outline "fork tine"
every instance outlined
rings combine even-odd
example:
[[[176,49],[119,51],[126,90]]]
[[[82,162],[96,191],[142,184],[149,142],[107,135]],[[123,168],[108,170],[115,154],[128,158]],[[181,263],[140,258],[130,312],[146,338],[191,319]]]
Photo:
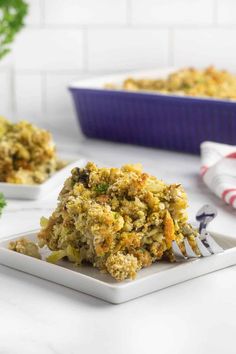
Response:
[[[207,248],[201,241],[199,237],[197,236],[195,239],[199,250],[201,254],[203,257],[210,256],[211,254]]]
[[[186,251],[187,257],[190,258],[197,258],[200,256],[196,254],[193,250],[189,243],[187,238],[184,238],[184,243]]]
[[[205,236],[206,238],[207,243],[208,243],[213,254],[215,254],[220,253],[224,251],[222,247],[219,245],[218,244],[212,237],[213,236],[209,236],[211,235],[207,233]]]
[[[185,256],[184,255],[180,249],[176,241],[172,241],[172,249],[175,257],[178,259],[186,260],[188,258]]]
[[[224,251],[222,247],[218,245],[218,243],[214,240],[210,234],[206,233],[205,234],[205,238],[206,245],[204,244],[202,240],[197,235],[195,238],[197,246],[200,252],[200,255],[196,254],[193,250],[187,238],[184,238],[184,242],[186,254],[186,257],[183,253],[178,245],[176,241],[172,241],[172,250],[177,261],[178,260],[186,260],[190,258],[194,258],[205,257],[222,252]],[[205,246],[209,244],[209,249]]]

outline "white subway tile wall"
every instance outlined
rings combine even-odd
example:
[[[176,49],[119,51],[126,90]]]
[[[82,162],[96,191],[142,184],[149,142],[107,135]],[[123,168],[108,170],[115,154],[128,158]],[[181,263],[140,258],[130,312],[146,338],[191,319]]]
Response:
[[[187,32],[181,29],[175,31],[174,38],[174,63],[177,65],[184,65],[203,66],[211,64],[220,67],[230,68],[236,72],[236,62],[235,58],[236,50],[236,29],[212,29],[206,28],[204,29],[189,29]]]
[[[49,126],[54,130],[57,126],[57,133],[60,133],[60,130],[67,133],[68,136],[75,137],[78,133],[78,128],[76,120],[76,116],[71,96],[68,89],[68,84],[77,80],[84,78],[81,74],[77,75],[67,74],[61,74],[47,73],[45,79],[45,104],[46,118],[49,117]]]
[[[26,28],[17,38],[14,45],[13,56],[15,59],[15,66],[16,70],[39,71],[82,70],[83,68],[84,55],[83,50],[83,34],[81,30],[75,29],[50,29],[42,28],[38,29],[32,28]]]
[[[43,15],[41,9],[42,11],[42,5],[43,7],[41,0],[28,0],[27,2],[29,6],[28,16],[26,22],[27,25],[39,25],[42,23]]]
[[[218,20],[219,24],[236,24],[236,1],[234,0],[218,0],[218,7],[217,12]]]
[[[214,13],[213,0],[153,0],[131,0],[131,16],[133,24],[141,24],[150,25],[148,24],[156,25],[160,24],[165,25],[173,25],[177,24],[182,25],[192,25],[211,24],[213,20]]]
[[[26,0],[29,4],[30,8],[25,27],[19,35],[13,45],[11,54],[0,63],[0,114],[7,114],[18,119],[24,118],[54,127],[57,132],[61,130],[63,134],[76,132],[75,112],[67,88],[70,82],[81,78],[124,70],[173,66],[181,66],[190,65],[203,66],[213,64],[223,68],[236,71],[236,0],[230,0],[44,0]]]
[[[100,29],[88,30],[88,69],[92,71],[113,71],[131,69],[136,69],[154,67],[163,67],[167,65],[168,61],[168,30],[162,29],[133,29],[113,28],[111,29]]]
[[[27,119],[33,122],[37,122],[37,121],[41,122],[42,116],[42,77],[39,72],[35,74],[27,73],[16,73],[14,82],[15,86],[15,108],[17,112],[19,119]]]
[[[99,1],[91,0],[45,0],[45,23],[51,25],[49,24],[63,25],[86,25],[109,24],[126,24],[126,0],[97,0]]]
[[[0,105],[1,109],[0,112],[0,116],[5,115],[9,113],[12,114],[12,106],[11,97],[12,89],[11,91],[12,81],[12,75],[10,71],[6,69],[0,71]]]

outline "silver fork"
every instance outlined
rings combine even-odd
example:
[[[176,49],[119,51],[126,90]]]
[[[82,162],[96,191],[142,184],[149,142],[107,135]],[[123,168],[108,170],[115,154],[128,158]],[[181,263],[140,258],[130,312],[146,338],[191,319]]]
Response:
[[[195,238],[196,243],[200,254],[196,254],[192,248],[186,236],[184,239],[184,243],[186,255],[183,254],[176,241],[172,241],[172,249],[176,260],[187,260],[193,258],[205,257],[222,252],[223,252],[223,248],[216,242],[206,229],[209,223],[215,218],[217,214],[217,210],[213,207],[209,205],[205,205],[196,213],[196,221],[200,222],[199,229],[199,234]]]

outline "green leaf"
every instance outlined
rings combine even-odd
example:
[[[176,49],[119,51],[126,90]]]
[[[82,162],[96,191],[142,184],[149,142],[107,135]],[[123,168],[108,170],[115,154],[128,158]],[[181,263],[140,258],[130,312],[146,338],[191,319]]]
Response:
[[[10,50],[10,45],[13,41],[17,33],[23,28],[24,24],[24,20],[27,14],[28,10],[28,5],[25,1],[21,0],[0,0],[0,59],[4,57]]]
[[[2,213],[2,211],[5,206],[6,206],[6,202],[3,194],[1,192],[0,195],[0,216]]]

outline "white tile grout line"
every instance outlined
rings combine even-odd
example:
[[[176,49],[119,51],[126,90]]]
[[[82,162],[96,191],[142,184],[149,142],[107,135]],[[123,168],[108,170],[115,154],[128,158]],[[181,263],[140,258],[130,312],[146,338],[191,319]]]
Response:
[[[131,24],[132,26],[132,0],[126,0],[126,25],[130,26]]]
[[[110,70],[112,69],[106,70],[55,70],[57,71],[51,70],[33,70],[29,69],[29,70],[24,69],[24,70],[19,69],[14,71],[16,74],[27,75],[31,75],[43,73],[44,74],[54,76],[67,76],[65,75],[71,76],[69,75],[74,76],[78,75],[79,78],[86,79],[86,77],[97,76],[107,75],[117,73],[117,74],[122,73],[129,71],[129,70],[122,69],[118,69]]]
[[[39,27],[42,28],[46,27],[45,26],[45,0],[40,0],[40,23]]]
[[[219,27],[218,24],[219,26],[218,21],[218,0],[213,0],[213,22],[214,26]]]
[[[176,58],[175,54],[176,54],[174,49],[175,49],[176,34],[174,30],[173,29],[172,38],[172,64],[175,68],[176,62]]]
[[[139,29],[142,30],[167,30],[171,28],[177,30],[190,30],[188,29],[196,30],[219,29],[236,30],[236,22],[227,24],[228,23],[213,23],[205,24],[207,23],[192,24],[188,24],[168,23],[169,22],[161,24],[97,24],[75,25],[69,25],[62,24],[54,25],[44,24],[40,25],[36,24],[35,25],[31,24],[26,26],[24,30],[38,30],[42,29],[49,30],[78,30],[83,31],[85,28],[87,31],[92,30],[130,30],[134,31]],[[217,16],[213,14],[214,18]]]
[[[47,91],[46,74],[45,72],[41,72],[41,95],[42,99],[41,106],[41,111],[42,119],[41,117],[42,123],[47,123],[46,114],[47,116]]]
[[[169,28],[168,35],[168,64],[169,66],[173,66],[174,62],[174,32],[173,28]]]
[[[85,70],[73,70],[75,69],[69,70],[61,69],[53,70],[29,69],[17,69],[16,68],[15,73],[19,74],[28,75],[32,75],[42,73],[40,72],[52,75],[75,75],[73,74],[83,75],[85,72]]]
[[[14,117],[16,114],[17,109],[16,100],[16,73],[14,67],[11,67],[10,70],[10,90],[11,94],[10,103],[11,113]],[[15,117],[14,118],[15,120]]]

